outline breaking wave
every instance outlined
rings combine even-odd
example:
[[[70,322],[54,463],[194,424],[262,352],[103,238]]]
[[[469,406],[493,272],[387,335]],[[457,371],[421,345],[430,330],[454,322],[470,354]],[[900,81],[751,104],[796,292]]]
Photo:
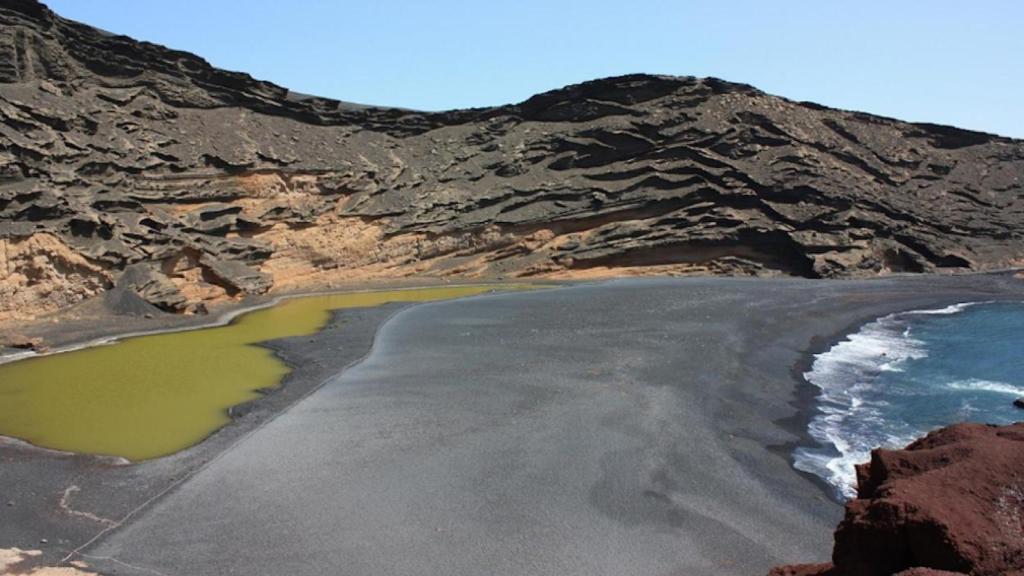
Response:
[[[969,310],[985,311],[990,303],[967,302],[937,309],[918,310],[888,315],[867,324],[825,352],[815,356],[811,369],[804,374],[805,379],[820,389],[816,413],[809,425],[809,433],[819,445],[799,448],[794,452],[794,465],[797,469],[817,475],[833,486],[839,498],[855,497],[855,465],[869,460],[871,450],[877,447],[902,447],[933,428],[962,420],[1011,421],[1016,415],[1007,400],[1009,396],[1024,397],[1024,387],[991,376],[1004,376],[999,371],[976,375],[959,373],[976,369],[982,372],[1008,359],[996,358],[983,365],[972,365],[981,354],[967,350],[961,343],[966,342],[983,346],[985,323],[1005,321],[1005,310],[991,315],[993,319],[977,318],[965,325],[960,317]],[[1014,322],[1024,323],[1024,306],[1014,302]],[[1008,330],[995,330],[993,338],[1004,338]],[[951,357],[961,352],[972,356],[958,360]],[[976,330],[978,334],[959,334],[958,330]],[[997,353],[1003,348],[992,346]]]

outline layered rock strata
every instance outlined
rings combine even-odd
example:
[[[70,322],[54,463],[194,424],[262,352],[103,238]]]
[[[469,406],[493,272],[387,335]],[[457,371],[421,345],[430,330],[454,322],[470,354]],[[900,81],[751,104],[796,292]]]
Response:
[[[61,18],[33,0],[5,0],[0,9],[0,323],[21,322],[122,285],[164,310],[182,312],[205,303],[342,281],[424,275],[443,277],[582,277],[618,274],[734,274],[845,277],[886,273],[989,270],[1024,265],[1024,142],[942,126],[911,123],[792,101],[719,79],[638,75],[602,79],[537,95],[520,104],[436,113],[362,106],[302,95],[240,73],[218,70],[197,56],[105,32]]]

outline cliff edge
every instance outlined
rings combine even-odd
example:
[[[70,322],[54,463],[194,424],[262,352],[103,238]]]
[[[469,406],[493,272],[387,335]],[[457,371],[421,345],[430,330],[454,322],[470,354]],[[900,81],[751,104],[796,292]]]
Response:
[[[959,424],[936,431],[900,450],[875,450],[869,463],[858,466],[858,495],[846,505],[845,517],[836,530],[832,564],[783,566],[775,569],[768,576],[921,576],[965,573],[974,576],[1024,576],[1024,423],[1002,426]]]

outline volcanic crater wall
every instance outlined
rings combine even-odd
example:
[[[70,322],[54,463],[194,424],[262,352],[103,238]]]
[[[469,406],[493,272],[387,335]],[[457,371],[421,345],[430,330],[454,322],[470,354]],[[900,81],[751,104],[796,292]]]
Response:
[[[718,79],[635,75],[593,81],[538,95],[518,105],[434,113],[361,106],[299,95],[247,75],[219,70],[193,55],[106,33],[59,17],[33,0],[4,0],[0,7],[0,323],[24,321],[120,285],[166,311],[194,311],[202,303],[342,281],[422,275],[450,277],[581,277],[614,274],[737,274],[842,277],[897,272],[980,271],[1024,265],[1024,142],[954,128],[910,123],[791,101]]]

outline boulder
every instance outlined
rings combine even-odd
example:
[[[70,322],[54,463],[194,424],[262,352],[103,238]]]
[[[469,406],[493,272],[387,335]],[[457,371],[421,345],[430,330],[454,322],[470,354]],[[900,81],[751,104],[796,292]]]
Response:
[[[261,294],[267,292],[273,284],[269,276],[235,260],[223,260],[203,255],[200,262],[206,272],[210,274],[212,280],[227,290],[229,294],[241,293],[246,294]]]
[[[874,450],[870,462],[858,466],[858,496],[847,504],[845,516],[836,531],[832,565],[799,565],[779,567],[769,573],[774,576],[863,576],[969,574],[973,576],[1024,575],[1024,422],[1006,426],[959,424],[936,431],[900,450]]]
[[[132,291],[147,302],[160,309],[173,312],[181,311],[188,303],[187,299],[166,275],[144,263],[139,263],[128,266],[118,281],[116,287]]]
[[[11,348],[23,350],[29,350],[37,352],[43,352],[49,349],[42,337],[31,337],[18,333],[12,333],[6,335],[3,340],[5,345]]]

